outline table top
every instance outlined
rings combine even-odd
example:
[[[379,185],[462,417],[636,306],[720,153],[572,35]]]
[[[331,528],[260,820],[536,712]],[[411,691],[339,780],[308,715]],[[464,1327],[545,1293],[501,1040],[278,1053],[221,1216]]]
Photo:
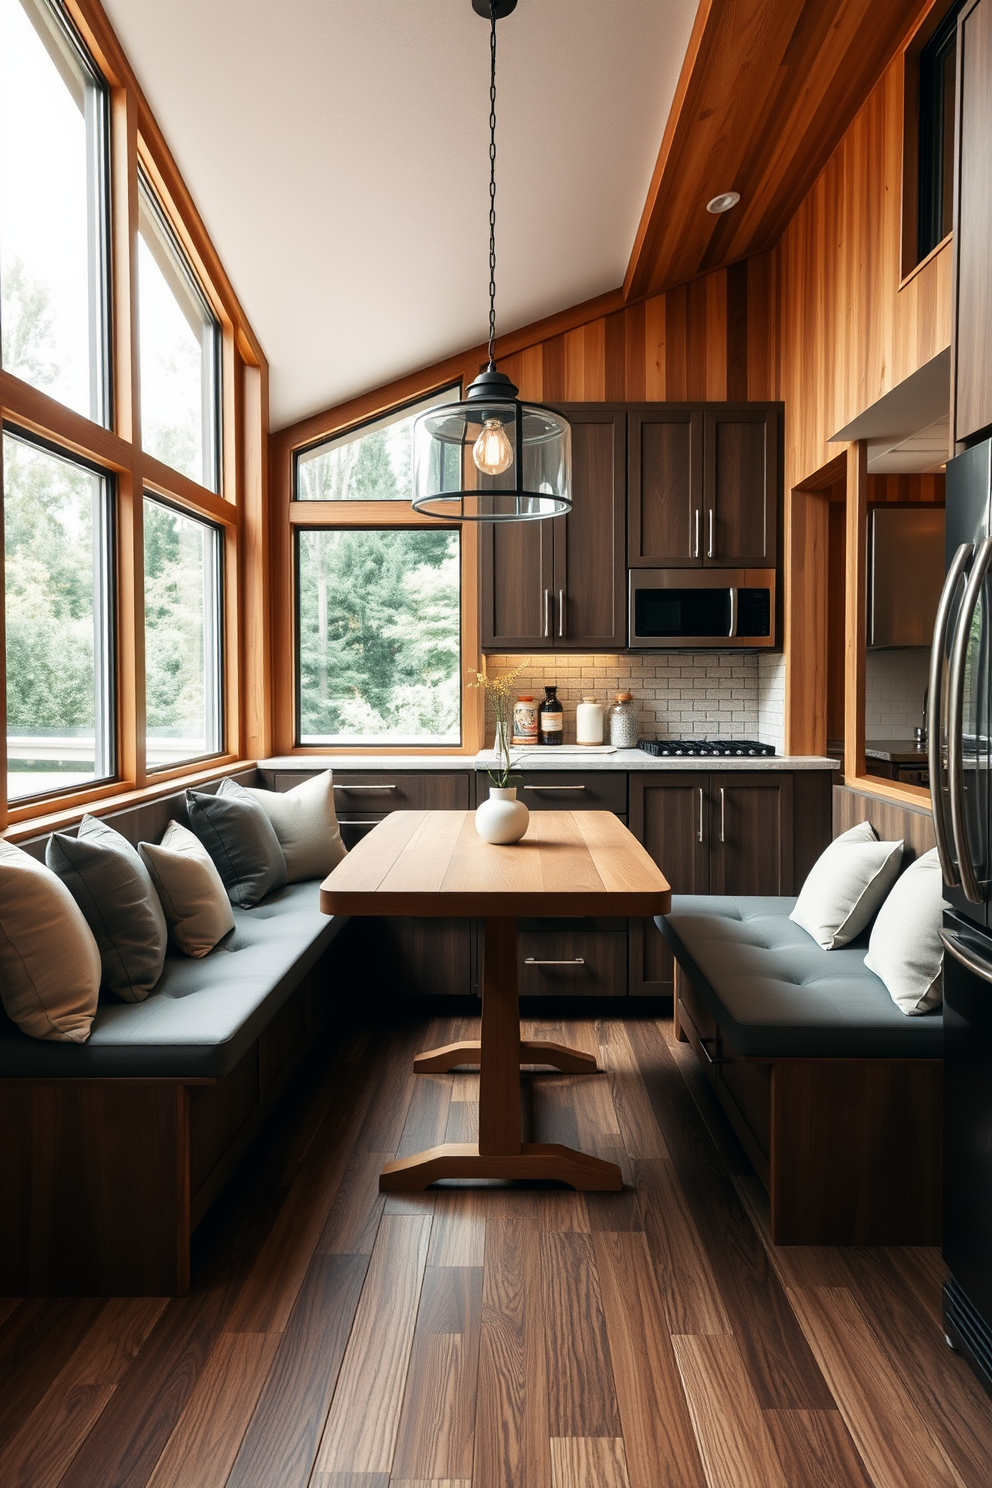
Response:
[[[671,900],[670,886],[648,853],[617,817],[606,811],[544,811],[532,813],[526,835],[519,843],[507,846],[488,845],[476,832],[473,811],[399,811],[391,813],[354,847],[321,885],[320,908],[327,914],[498,917],[621,915],[650,916],[669,912]]]

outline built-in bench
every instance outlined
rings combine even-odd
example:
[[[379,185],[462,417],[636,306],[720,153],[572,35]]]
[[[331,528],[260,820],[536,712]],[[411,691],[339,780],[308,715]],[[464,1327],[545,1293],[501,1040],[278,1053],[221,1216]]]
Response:
[[[189,1287],[190,1236],[309,1047],[334,1004],[333,944],[345,921],[319,912],[317,881],[284,886],[251,910],[234,909],[235,927],[208,956],[197,960],[169,951],[162,977],[145,1002],[101,1001],[88,1042],[82,1045],[30,1039],[4,1018],[0,1035],[0,1288],[5,1295],[174,1295]],[[184,796],[180,793],[105,816],[131,842],[159,840],[170,818],[185,822]],[[21,844],[43,859],[46,836]],[[251,769],[234,777],[244,784],[261,783]]]
[[[773,1240],[785,1244],[935,1244],[940,1238],[942,1018],[940,1011],[908,1018],[895,1005],[881,980],[864,966],[868,931],[846,948],[825,952],[788,916],[796,899],[675,895],[670,915],[657,921],[676,958],[676,1030],[693,1048],[769,1195]]]

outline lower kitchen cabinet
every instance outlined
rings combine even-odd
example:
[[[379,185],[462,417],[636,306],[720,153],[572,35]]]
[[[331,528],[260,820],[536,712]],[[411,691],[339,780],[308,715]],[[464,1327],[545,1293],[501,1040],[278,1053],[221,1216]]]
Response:
[[[521,996],[534,997],[562,996],[569,997],[591,996],[608,997],[627,995],[627,919],[560,919],[521,919],[518,923],[519,987]]]
[[[793,774],[781,771],[633,774],[630,781],[630,827],[665,874],[675,894],[784,895],[793,892],[794,874],[793,819]],[[673,996],[674,966],[671,952],[650,921],[631,922],[630,990],[633,995]],[[829,776],[823,776],[825,798],[829,800]]]

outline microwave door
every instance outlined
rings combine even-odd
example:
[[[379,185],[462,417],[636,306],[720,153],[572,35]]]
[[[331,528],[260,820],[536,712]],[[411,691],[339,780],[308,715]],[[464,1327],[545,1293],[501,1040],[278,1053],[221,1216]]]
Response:
[[[961,913],[979,924],[987,925],[987,902],[992,872],[990,865],[989,775],[990,771],[990,647],[992,643],[992,606],[988,573],[992,564],[992,539],[987,539],[979,546],[959,609],[951,651],[948,686],[947,761],[952,835],[960,885],[947,884],[946,899]]]

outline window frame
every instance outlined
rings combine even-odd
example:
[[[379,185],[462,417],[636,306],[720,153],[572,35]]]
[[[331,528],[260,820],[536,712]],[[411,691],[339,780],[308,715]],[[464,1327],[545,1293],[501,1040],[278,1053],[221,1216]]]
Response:
[[[381,403],[361,398],[347,408],[352,416],[319,415],[272,438],[272,463],[276,512],[272,548],[272,569],[278,602],[274,605],[273,752],[284,756],[385,758],[398,754],[462,758],[475,756],[483,745],[483,701],[480,689],[468,686],[469,668],[480,665],[479,608],[479,553],[477,524],[438,520],[415,512],[408,501],[317,501],[296,499],[297,457],[338,436],[378,426],[384,418],[412,410],[439,394],[450,392],[452,401],[460,401],[463,386],[475,374],[448,362],[434,379],[425,374],[403,381],[392,398]],[[300,713],[297,630],[299,608],[296,529],[394,530],[415,528],[460,530],[460,583],[461,744],[457,746],[433,744],[389,745],[303,745],[298,742]]]
[[[116,777],[92,786],[11,803],[0,794],[0,832],[14,842],[79,819],[83,809],[105,809],[167,793],[177,779],[192,783],[244,767],[244,761],[272,753],[271,716],[268,693],[272,660],[265,554],[269,544],[267,389],[267,362],[109,21],[96,0],[48,0],[54,10],[68,17],[106,90],[107,109],[105,197],[109,215],[107,291],[110,303],[106,425],[80,414],[0,368],[0,419],[34,442],[47,442],[55,453],[93,464],[113,481],[115,657],[114,662]],[[220,631],[223,750],[208,758],[150,771],[146,760],[143,583],[143,498],[146,493],[218,528],[222,582]],[[141,449],[137,286],[138,172],[143,172],[219,328],[216,357],[220,375],[217,439],[218,492],[174,471]],[[4,777],[6,772],[6,726],[0,735]],[[0,605],[0,655],[4,651],[3,609]],[[0,696],[6,725],[6,688]]]
[[[951,16],[956,30],[958,15],[968,0],[947,0],[934,6],[923,18],[905,45],[904,62],[902,197],[901,289],[951,241],[951,229],[921,255],[921,195],[922,107],[926,100],[922,96],[921,59],[940,31],[949,25]]]
[[[91,473],[105,482],[98,545],[100,578],[94,596],[95,633],[102,644],[94,646],[94,669],[106,674],[104,687],[99,690],[101,705],[95,723],[95,753],[102,727],[110,767],[109,772],[98,776],[83,790],[98,789],[115,783],[118,777],[120,740],[117,724],[117,668],[118,636],[115,574],[117,566],[116,481],[113,474],[93,461],[70,453],[52,441],[24,430],[5,419],[0,422],[0,441],[6,436]],[[55,789],[12,798],[17,811],[63,798],[68,792],[64,789]],[[4,679],[6,685],[6,668],[4,659]],[[6,688],[3,705],[6,712]],[[0,474],[4,462],[0,459]],[[0,480],[0,499],[3,492]]]
[[[204,662],[205,732],[209,739],[213,723],[219,746],[171,765],[146,765],[148,777],[161,777],[163,773],[191,767],[225,756],[225,711],[223,705],[226,667],[224,627],[225,549],[223,528],[216,522],[146,489],[143,493],[142,505],[149,501],[187,520],[199,524],[211,534],[212,556],[211,568],[213,576],[209,586],[209,604],[205,592],[204,615],[204,654],[206,659],[208,634],[212,633],[215,641],[213,664],[209,669]],[[147,617],[143,616],[145,632],[147,636]],[[146,722],[146,744],[148,731]]]

